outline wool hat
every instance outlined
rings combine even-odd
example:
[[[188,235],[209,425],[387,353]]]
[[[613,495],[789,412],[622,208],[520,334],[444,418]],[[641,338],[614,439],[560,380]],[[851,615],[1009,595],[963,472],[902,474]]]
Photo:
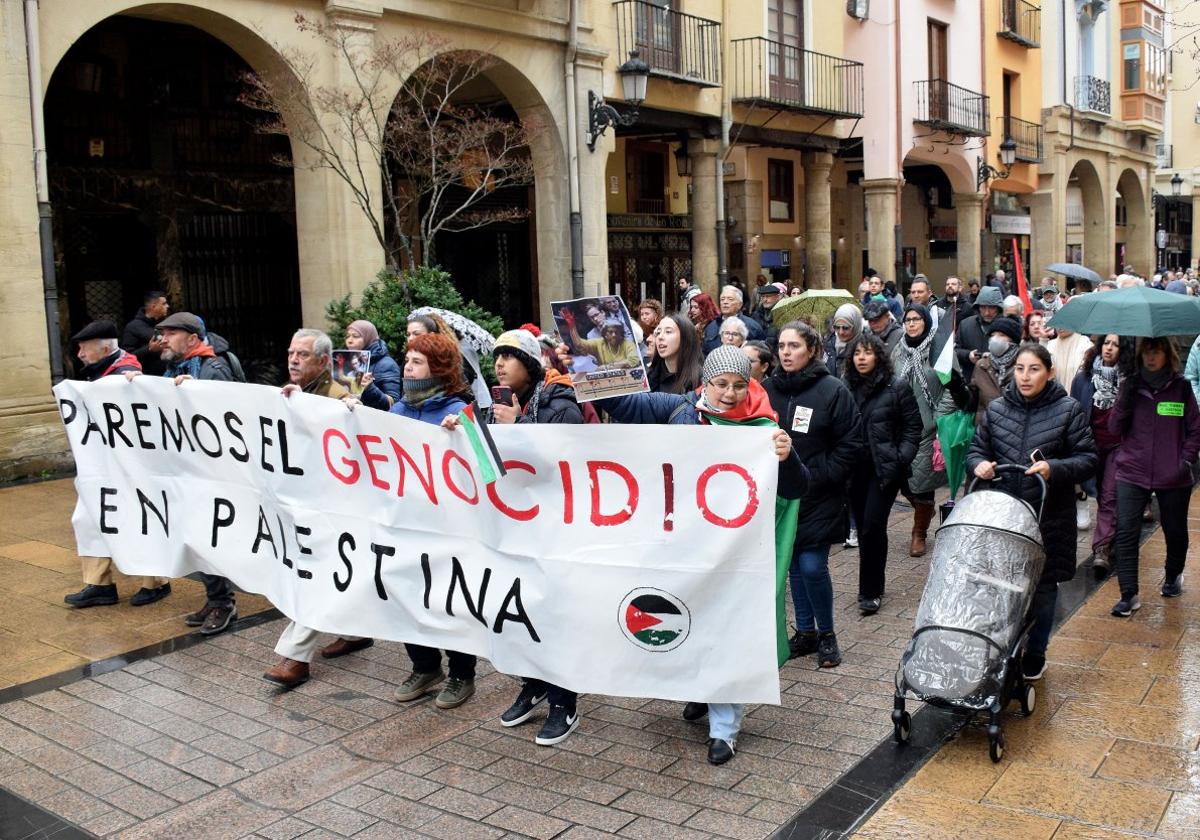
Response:
[[[72,342],[80,342],[93,339],[118,339],[119,337],[116,325],[112,321],[103,320],[91,322],[70,338]]]
[[[496,340],[492,354],[508,354],[516,356],[528,366],[542,367],[541,352],[539,343],[532,333],[524,329],[517,329],[504,332]]]
[[[1001,333],[1008,337],[1015,344],[1021,342],[1022,336],[1022,324],[1014,318],[1007,316],[996,317],[988,326],[987,333],[989,336],[994,333]]]
[[[703,364],[701,374],[701,381],[706,384],[716,377],[722,374],[736,374],[749,382],[751,376],[751,365],[749,359],[740,347],[736,347],[732,345],[721,345],[709,353]]]
[[[778,282],[774,282],[765,285],[759,289],[759,296],[768,295],[786,295],[788,290],[785,284]]]
[[[998,308],[1002,308],[1003,302],[1003,292],[999,288],[992,286],[986,286],[981,289],[975,300],[975,307],[986,306],[992,306]]]
[[[886,302],[881,300],[871,300],[865,306],[862,314],[864,320],[871,321],[891,313]]]
[[[158,329],[180,329],[203,338],[207,335],[203,320],[198,316],[189,312],[175,312],[158,323]]]

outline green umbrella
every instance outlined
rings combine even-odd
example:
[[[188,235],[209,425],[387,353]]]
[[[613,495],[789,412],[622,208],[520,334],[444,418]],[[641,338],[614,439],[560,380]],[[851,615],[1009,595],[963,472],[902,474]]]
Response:
[[[809,290],[796,297],[790,297],[782,300],[773,307],[771,315],[774,326],[779,327],[790,321],[805,320],[819,331],[823,331],[826,323],[839,306],[850,303],[861,306],[856,298],[846,289],[815,289]]]
[[[974,414],[962,411],[956,411],[936,419],[938,440],[946,466],[946,473],[952,500],[956,497],[957,493],[965,478],[966,456],[975,432]]]
[[[1087,335],[1110,334],[1145,337],[1200,334],[1200,302],[1195,298],[1145,287],[1132,287],[1111,292],[1095,292],[1071,298],[1066,305],[1049,319],[1047,326],[1059,329],[1065,329]]]

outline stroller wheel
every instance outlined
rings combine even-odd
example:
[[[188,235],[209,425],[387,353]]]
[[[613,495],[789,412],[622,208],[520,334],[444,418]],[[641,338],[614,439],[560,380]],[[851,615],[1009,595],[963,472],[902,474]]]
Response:
[[[906,711],[901,714],[900,720],[894,722],[894,740],[899,744],[904,744],[908,742],[911,732],[911,715]]]
[[[1036,707],[1036,687],[1032,684],[1026,683],[1024,687],[1024,692],[1020,699],[1021,710],[1024,716],[1028,717],[1032,715]]]
[[[993,763],[998,763],[1003,759],[1004,751],[1004,739],[1002,733],[991,736],[989,743],[989,754]]]

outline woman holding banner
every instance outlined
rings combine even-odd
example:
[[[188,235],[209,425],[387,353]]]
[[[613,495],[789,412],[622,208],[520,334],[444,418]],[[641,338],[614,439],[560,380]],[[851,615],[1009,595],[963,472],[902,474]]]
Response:
[[[702,369],[703,386],[690,394],[643,393],[601,400],[596,403],[620,423],[693,425],[698,424],[777,427],[778,416],[772,407],[762,386],[752,378],[750,360],[741,349],[730,345],[721,345],[708,354]],[[733,758],[743,713],[743,704],[689,702],[682,714],[690,723],[709,716],[709,740],[708,761],[717,766]],[[794,529],[795,515],[780,522],[780,505],[776,505],[777,623],[777,648],[780,664],[787,660],[786,609],[783,601],[784,585]],[[791,442],[784,431],[778,429],[773,439],[776,454],[781,462],[780,487],[787,474],[789,486],[807,487],[808,471],[794,454]]]

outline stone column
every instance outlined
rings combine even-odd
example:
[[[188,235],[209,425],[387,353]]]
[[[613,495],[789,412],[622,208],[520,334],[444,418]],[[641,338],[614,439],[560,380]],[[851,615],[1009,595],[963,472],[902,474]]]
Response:
[[[864,274],[867,267],[874,268],[884,280],[895,280],[896,245],[895,228],[897,220],[898,193],[901,181],[895,177],[882,179],[862,180],[861,185],[865,196],[867,219],[867,237],[869,266],[863,268]]]
[[[802,158],[805,176],[806,238],[808,262],[807,288],[829,289],[832,285],[831,180],[830,176],[834,158],[829,152],[806,152]]]
[[[983,226],[983,203],[986,195],[978,193],[954,193],[953,198],[956,211],[957,233],[957,253],[956,272],[965,283],[974,278],[983,279],[980,274],[981,268],[981,233]]]
[[[717,295],[717,278],[716,207],[715,156],[718,151],[717,140],[693,139],[688,142],[688,151],[691,159],[692,177],[692,192],[690,204],[692,219],[692,258],[693,282],[715,299]]]

